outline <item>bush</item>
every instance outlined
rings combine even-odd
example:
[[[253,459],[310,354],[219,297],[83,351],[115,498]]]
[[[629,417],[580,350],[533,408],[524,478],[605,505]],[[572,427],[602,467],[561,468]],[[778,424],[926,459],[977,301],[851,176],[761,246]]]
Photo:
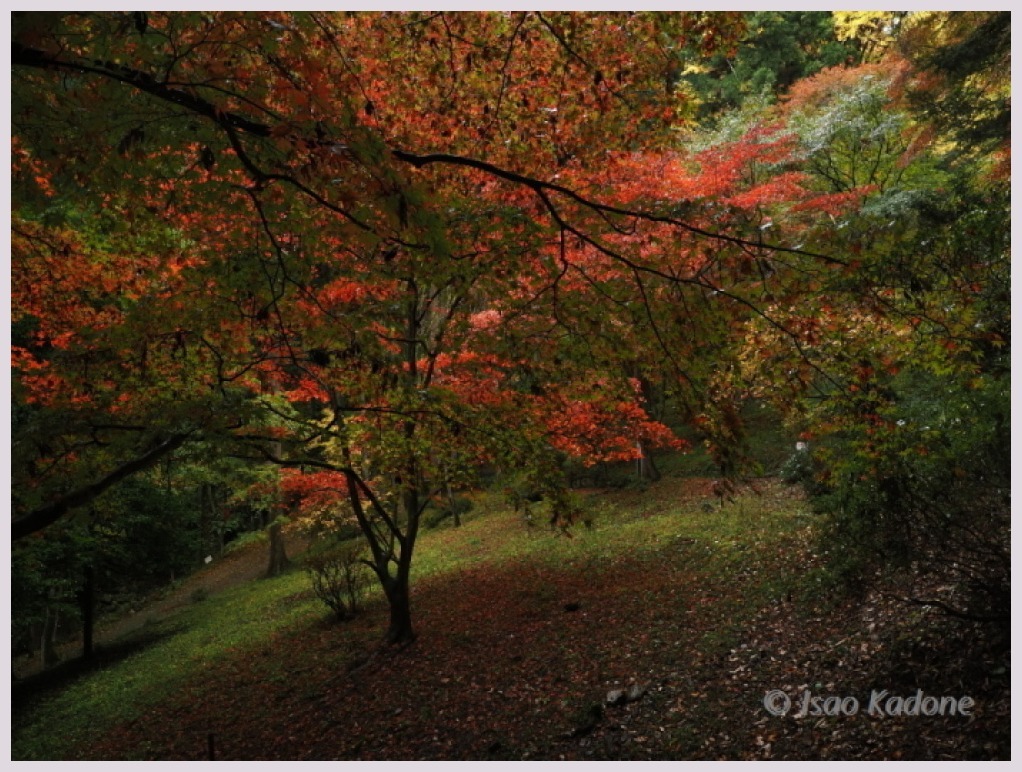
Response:
[[[365,545],[360,542],[352,543],[348,542],[310,551],[304,561],[306,570],[310,577],[315,595],[328,606],[340,621],[351,619],[361,610],[362,602],[373,578],[371,571],[364,561]]]
[[[872,416],[869,431],[851,432],[833,438],[819,456],[824,478],[815,498],[816,507],[828,514],[831,528],[830,550],[850,573],[861,576],[880,565],[901,565],[933,585],[954,584],[955,596],[934,604],[969,619],[1008,620],[1010,610],[1010,389],[1007,377],[976,377],[967,382],[907,375],[891,382],[889,404]]]

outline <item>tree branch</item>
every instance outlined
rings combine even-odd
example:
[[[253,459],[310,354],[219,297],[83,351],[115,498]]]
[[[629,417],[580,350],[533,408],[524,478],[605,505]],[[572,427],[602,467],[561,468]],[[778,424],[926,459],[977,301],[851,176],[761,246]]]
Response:
[[[87,504],[111,487],[127,477],[152,466],[163,457],[181,446],[190,438],[191,433],[177,433],[159,443],[138,457],[121,465],[101,479],[89,485],[77,489],[44,506],[38,508],[12,522],[12,540],[17,540],[48,527],[72,510]]]
[[[188,91],[170,86],[157,80],[150,74],[111,62],[65,59],[14,41],[12,45],[12,65],[54,70],[69,70],[102,76],[135,88],[162,100],[179,105],[209,119],[222,128],[243,165],[257,179],[282,181],[292,185],[318,203],[367,231],[371,228],[290,175],[264,172],[255,165],[242,146],[238,131],[265,139],[272,136],[271,127],[264,123],[221,109],[213,103]],[[703,229],[672,217],[639,210],[632,210],[594,201],[565,186],[520,174],[479,159],[447,153],[418,154],[398,148],[390,148],[391,156],[418,169],[435,164],[472,168],[535,191],[558,193],[588,209],[603,215],[613,215],[670,225],[704,238],[751,248],[801,255],[837,265],[848,265],[844,261],[829,255],[773,244],[756,242]],[[317,140],[310,139],[311,144],[319,144]]]
[[[706,230],[677,219],[640,210],[626,209],[588,199],[577,192],[562,185],[541,180],[504,169],[488,162],[473,158],[446,153],[415,154],[401,149],[392,149],[391,153],[396,158],[418,168],[437,163],[472,168],[485,172],[495,177],[527,187],[537,192],[556,192],[597,213],[615,215],[673,226],[705,238],[749,248],[801,255],[833,264],[847,266],[847,262],[834,257],[805,250],[757,241],[753,241]]]

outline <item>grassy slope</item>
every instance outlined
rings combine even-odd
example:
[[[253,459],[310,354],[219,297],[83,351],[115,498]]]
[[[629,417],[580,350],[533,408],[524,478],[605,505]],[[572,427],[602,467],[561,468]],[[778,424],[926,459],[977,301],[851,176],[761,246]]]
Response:
[[[14,719],[13,758],[203,758],[212,732],[221,758],[299,759],[304,758],[826,758],[941,757],[912,724],[842,719],[832,727],[815,729],[765,715],[761,702],[764,691],[839,680],[836,689],[860,690],[879,675],[870,653],[884,648],[882,609],[866,607],[882,624],[867,635],[862,605],[838,608],[822,603],[825,593],[812,551],[813,519],[794,492],[772,485],[720,510],[710,507],[705,481],[674,479],[645,491],[592,496],[588,504],[596,525],[569,538],[526,526],[515,515],[484,499],[462,527],[424,533],[417,553],[413,603],[419,639],[402,652],[372,655],[386,618],[378,597],[361,619],[343,626],[329,624],[301,572],[245,585],[189,607],[150,629],[154,641],[117,665],[88,675],[18,711]],[[606,690],[631,683],[649,688],[642,701],[620,707],[601,707]],[[953,752],[961,743],[961,724],[930,724]],[[987,715],[995,747],[971,755],[998,756],[1003,720]]]

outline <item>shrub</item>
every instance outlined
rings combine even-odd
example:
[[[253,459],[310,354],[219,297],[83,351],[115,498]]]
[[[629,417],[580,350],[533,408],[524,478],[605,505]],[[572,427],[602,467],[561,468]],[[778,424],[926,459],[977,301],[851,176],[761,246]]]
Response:
[[[337,619],[343,621],[353,618],[361,608],[364,597],[372,582],[372,572],[364,561],[365,545],[361,542],[346,542],[310,551],[304,561],[306,570],[310,577],[314,592],[334,613]]]
[[[851,432],[832,438],[822,457],[825,478],[814,499],[819,509],[827,513],[832,527],[830,550],[850,572],[862,575],[880,564],[910,566],[918,577],[930,576],[930,585],[953,583],[957,591],[950,602],[936,598],[934,605],[969,619],[1008,620],[1010,606],[1010,390],[1007,377],[977,377],[965,382],[907,375],[892,382],[890,405],[872,419],[871,432]]]

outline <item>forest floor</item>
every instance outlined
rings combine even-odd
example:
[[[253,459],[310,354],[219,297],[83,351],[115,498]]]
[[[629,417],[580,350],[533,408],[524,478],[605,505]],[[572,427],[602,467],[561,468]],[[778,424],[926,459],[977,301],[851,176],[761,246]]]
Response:
[[[878,588],[854,598],[835,592],[819,555],[816,522],[796,490],[771,481],[721,507],[709,496],[707,480],[668,479],[646,490],[591,495],[592,530],[579,528],[570,537],[526,525],[506,508],[479,507],[460,528],[444,527],[423,534],[412,596],[417,640],[401,649],[380,649],[387,608],[377,597],[354,622],[331,622],[300,571],[273,580],[251,581],[180,608],[153,624],[138,650],[108,668],[26,696],[14,704],[13,758],[120,759],[321,759],[634,760],[655,759],[1010,759],[1010,661],[1008,635],[950,620],[928,609],[907,609]],[[969,715],[878,715],[867,710],[874,695],[885,691],[880,712],[892,713],[890,697],[970,697]],[[774,715],[766,708],[765,694],[782,692],[792,704],[786,715]],[[805,694],[819,698],[820,715],[797,715]]]

